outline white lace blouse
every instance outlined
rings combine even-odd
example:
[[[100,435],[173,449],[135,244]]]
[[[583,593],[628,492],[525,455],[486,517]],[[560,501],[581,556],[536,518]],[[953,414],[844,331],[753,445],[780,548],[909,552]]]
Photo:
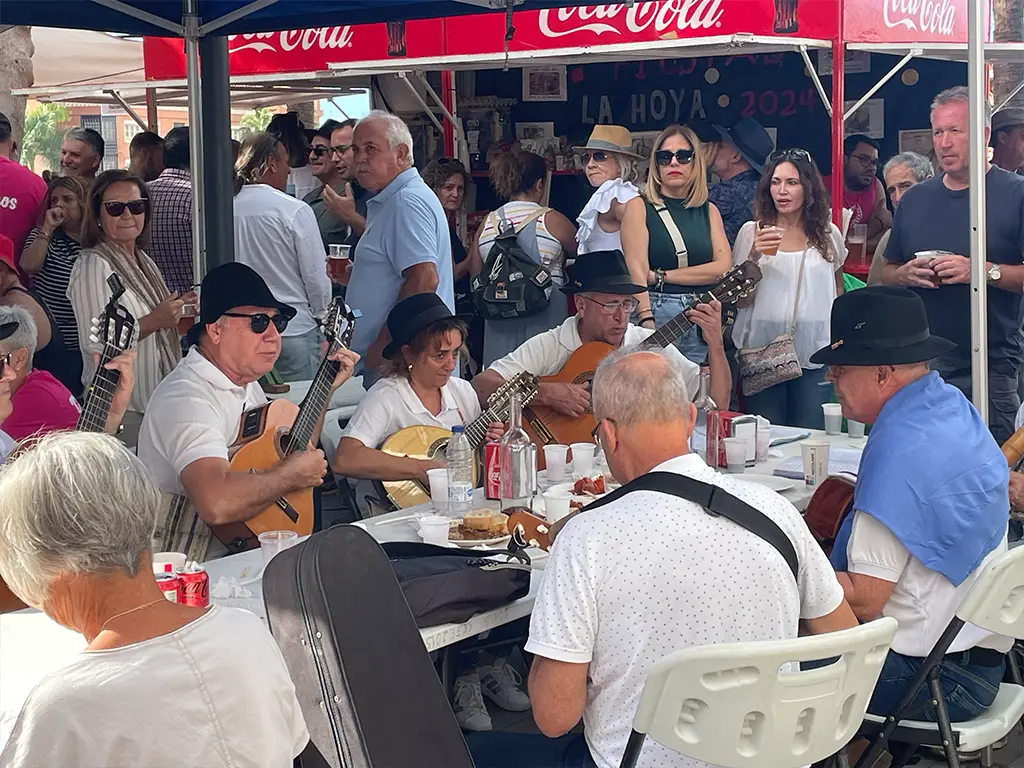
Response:
[[[599,214],[608,213],[614,202],[624,203],[639,196],[639,191],[632,183],[618,179],[612,179],[604,182],[594,193],[577,218],[578,228],[576,236],[579,246],[578,253],[582,254],[602,250],[621,250],[621,241],[620,232],[608,232],[602,229],[598,221]]]

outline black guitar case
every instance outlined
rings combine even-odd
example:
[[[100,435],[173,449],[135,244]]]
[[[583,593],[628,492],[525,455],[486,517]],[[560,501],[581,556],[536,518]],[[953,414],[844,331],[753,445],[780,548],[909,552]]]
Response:
[[[340,525],[311,536],[308,540],[273,557],[262,579],[268,622],[286,660],[312,741],[297,763],[304,768],[474,768],[468,749],[386,554],[368,533],[356,526]]]

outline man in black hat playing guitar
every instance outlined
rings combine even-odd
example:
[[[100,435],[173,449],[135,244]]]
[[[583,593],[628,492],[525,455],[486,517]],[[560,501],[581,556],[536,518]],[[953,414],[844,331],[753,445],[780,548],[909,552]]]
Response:
[[[531,338],[510,354],[493,362],[488,369],[474,378],[472,383],[483,403],[505,381],[522,372],[543,376],[556,375],[576,349],[589,342],[604,342],[615,348],[637,345],[648,339],[655,332],[630,323],[628,319],[637,306],[634,295],[646,292],[648,287],[633,283],[621,251],[595,251],[578,260],[572,269],[572,279],[560,290],[573,298],[578,314],[569,318],[556,328]],[[701,328],[707,343],[711,377],[711,398],[724,407],[730,400],[731,376],[722,338],[721,303],[714,301],[709,304],[699,304],[689,311],[689,319]],[[589,385],[569,383],[541,382],[534,405],[549,407],[572,418],[582,416],[590,407]],[[691,399],[698,392],[699,366],[684,358],[687,384]]]

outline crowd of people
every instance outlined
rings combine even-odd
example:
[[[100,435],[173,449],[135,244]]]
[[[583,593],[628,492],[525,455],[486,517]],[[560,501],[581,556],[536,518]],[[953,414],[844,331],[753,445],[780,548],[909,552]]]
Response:
[[[185,753],[144,707],[134,714],[132,761],[156,764],[158,754],[219,756],[225,766],[257,753],[283,766],[309,739],[281,656],[262,628],[234,610],[172,607],[150,578],[153,542],[201,561],[231,552],[237,528],[287,493],[320,487],[328,470],[356,481],[420,481],[439,463],[385,453],[380,442],[403,426],[467,426],[499,387],[517,374],[555,375],[584,343],[601,342],[613,349],[588,384],[543,382],[534,401],[574,418],[590,411],[612,475],[625,485],[657,469],[714,485],[770,518],[791,541],[800,563],[795,580],[773,546],[699,505],[655,491],[637,491],[566,524],[551,552],[529,627],[529,697],[502,650],[463,658],[454,707],[478,766],[614,766],[620,761],[647,669],[681,647],[841,630],[886,614],[900,624],[869,709],[888,715],[984,565],[1005,551],[1013,480],[999,447],[1018,418],[1024,247],[1024,180],[994,164],[988,172],[989,339],[991,420],[985,425],[969,401],[968,91],[958,87],[938,94],[930,112],[936,161],[903,152],[879,167],[877,142],[857,135],[845,142],[844,205],[866,230],[874,285],[847,292],[843,272],[848,243],[831,218],[828,188],[809,152],[774,148],[766,130],[748,117],[730,126],[668,126],[646,159],[634,153],[626,128],[600,125],[578,150],[593,194],[575,222],[547,206],[547,167],[541,157],[515,148],[491,162],[490,183],[505,202],[464,239],[454,224],[471,178],[457,161],[443,158],[416,170],[411,133],[400,117],[382,111],[307,133],[292,114],[243,140],[235,162],[235,262],[193,275],[188,131],[135,137],[131,169],[99,172],[104,149],[98,133],[76,128],[65,137],[60,174],[47,184],[11,160],[10,124],[0,116],[0,178],[18,198],[17,215],[0,219],[0,459],[11,454],[0,472],[0,572],[18,597],[86,637],[89,653],[36,688],[15,716],[0,762],[14,766],[123,763],[125,743],[101,721],[80,730],[50,727],[74,709],[107,719],[104,702],[143,701],[137,669],[202,722]],[[820,427],[823,403],[835,396],[848,418],[872,424],[852,508],[829,560],[791,503],[776,493],[720,473],[690,451],[701,367],[708,365],[711,399],[786,425]],[[311,446],[258,473],[232,471],[228,456],[243,412],[268,402],[259,380],[274,370],[287,381],[310,380],[326,356],[318,317],[340,293],[359,315],[350,347],[336,352],[332,391],[358,373],[367,391],[331,457]],[[968,626],[957,638],[939,672],[953,719],[973,717],[993,702],[1011,640]],[[27,438],[74,428],[100,364],[121,374],[102,428],[136,449],[136,457],[102,434]],[[121,303],[136,320],[136,349],[103,363],[97,325],[107,303],[112,272],[125,284]],[[484,698],[510,709],[532,709],[543,736],[491,733]],[[731,309],[707,294],[727,271],[750,260],[763,276]],[[997,162],[1018,163],[1024,117],[996,113],[991,140]],[[694,764],[651,744],[640,757],[643,766]],[[352,268],[342,276],[326,269],[330,246],[349,246]],[[664,349],[650,345],[656,331],[680,316],[690,322]],[[264,670],[242,693],[231,685],[242,666]],[[167,513],[168,496],[188,503],[180,515]],[[180,326],[188,305],[197,319]]]

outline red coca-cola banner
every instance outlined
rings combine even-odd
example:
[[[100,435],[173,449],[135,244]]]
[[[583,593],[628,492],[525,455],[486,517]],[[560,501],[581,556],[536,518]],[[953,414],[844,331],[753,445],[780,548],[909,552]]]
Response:
[[[430,19],[380,24],[321,28],[229,36],[228,41],[230,74],[235,76],[295,72],[310,72],[326,70],[333,63],[376,61],[392,58],[416,58],[440,56],[444,53],[444,19]],[[143,47],[146,79],[160,80],[185,78],[186,70],[183,41],[175,38],[145,38]]]
[[[886,43],[966,43],[968,31],[968,0],[844,0],[844,37],[847,42]]]

